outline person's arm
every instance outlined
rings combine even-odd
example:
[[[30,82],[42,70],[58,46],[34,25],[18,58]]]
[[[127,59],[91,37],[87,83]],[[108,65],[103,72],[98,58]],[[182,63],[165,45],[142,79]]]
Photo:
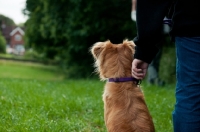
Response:
[[[171,1],[172,0],[138,0],[137,3],[136,14],[137,31],[138,31],[137,35],[134,39],[134,41],[136,45],[136,50],[134,55],[134,59],[132,63],[132,76],[136,78],[137,79],[144,79],[144,76],[145,78],[147,72],[148,66],[156,55],[159,50],[159,45],[162,37],[163,25],[163,20],[167,12],[168,6],[170,5]]]
[[[136,0],[132,0],[132,11],[136,11]]]
[[[132,6],[131,15],[131,19],[134,21],[136,21],[136,0],[132,0]]]
[[[159,45],[162,37],[163,25],[163,20],[166,14],[167,14],[168,8],[171,2],[171,0],[138,0],[137,3],[136,15],[137,25],[137,31],[138,31],[137,35],[134,39],[134,41],[136,45],[136,51],[134,57],[135,58],[143,61],[147,63],[150,63],[153,59],[157,53],[159,49]]]

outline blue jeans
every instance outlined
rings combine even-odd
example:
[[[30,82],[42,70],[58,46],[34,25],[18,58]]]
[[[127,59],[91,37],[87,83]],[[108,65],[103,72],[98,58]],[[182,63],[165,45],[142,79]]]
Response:
[[[173,118],[174,132],[200,132],[200,37],[176,37],[175,39],[176,49],[177,61],[176,70],[177,74],[176,76],[177,80],[176,89],[176,100],[175,109],[173,112]]]

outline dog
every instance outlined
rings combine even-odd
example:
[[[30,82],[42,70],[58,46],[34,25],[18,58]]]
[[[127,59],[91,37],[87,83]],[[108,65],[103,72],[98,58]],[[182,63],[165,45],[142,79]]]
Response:
[[[92,54],[95,61],[94,66],[96,68],[96,72],[98,73],[101,80],[108,80],[105,85],[103,96],[104,106],[104,119],[106,127],[108,132],[155,132],[155,130],[151,115],[150,114],[144,99],[144,96],[138,84],[138,80],[133,78],[132,79],[131,70],[135,46],[134,41],[124,40],[122,44],[112,44],[109,40],[104,42],[98,42],[93,45],[90,50]]]

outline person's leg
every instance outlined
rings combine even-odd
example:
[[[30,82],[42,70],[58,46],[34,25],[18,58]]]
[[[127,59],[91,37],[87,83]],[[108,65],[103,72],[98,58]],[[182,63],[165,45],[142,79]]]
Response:
[[[177,63],[177,68],[176,66],[177,74],[176,95],[176,100],[175,109],[173,112],[173,120],[174,132],[200,132],[200,37],[190,38],[180,37],[176,37],[175,40],[176,45]]]

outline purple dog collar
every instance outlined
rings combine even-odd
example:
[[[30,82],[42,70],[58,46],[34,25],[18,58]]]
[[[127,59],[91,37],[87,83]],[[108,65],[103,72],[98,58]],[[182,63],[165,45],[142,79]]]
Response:
[[[134,81],[137,83],[135,84],[139,84],[140,82],[141,81],[137,79],[132,77],[126,77],[124,78],[110,78],[109,77],[108,82],[121,82]]]

